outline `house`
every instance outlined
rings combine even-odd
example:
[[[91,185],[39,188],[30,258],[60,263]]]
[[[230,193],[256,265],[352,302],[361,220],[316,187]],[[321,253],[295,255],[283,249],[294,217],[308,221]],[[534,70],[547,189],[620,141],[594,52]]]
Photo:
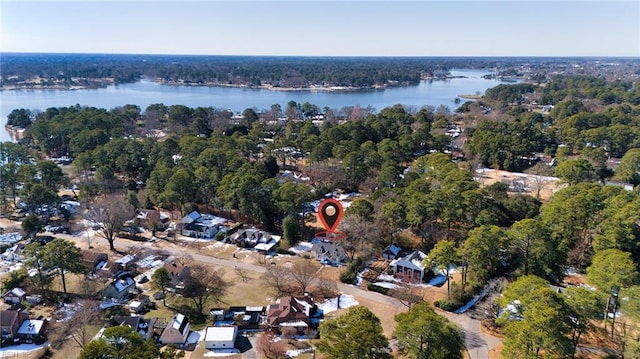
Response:
[[[28,319],[23,321],[18,329],[17,333],[17,337],[27,342],[30,342],[40,340],[44,343],[44,333],[47,321],[42,320],[34,320]]]
[[[426,258],[426,254],[418,250],[415,250],[405,255],[398,257],[390,262],[390,267],[394,275],[410,282],[421,282],[424,277],[425,267],[422,261]]]
[[[382,258],[390,261],[396,259],[400,252],[401,252],[401,248],[395,244],[390,244],[383,250],[382,254]]]
[[[151,209],[144,209],[139,211],[136,217],[141,225],[146,228],[153,228],[155,225],[155,229],[162,231],[168,229],[171,222],[169,216],[163,212]]]
[[[267,232],[261,231],[255,228],[248,229],[244,229],[240,230],[233,235],[231,239],[231,243],[239,243],[243,246],[252,247],[258,251],[264,252],[268,252],[274,249],[278,246],[281,239],[280,236],[273,235]]]
[[[198,211],[194,211],[183,217],[181,224],[181,234],[187,236],[197,238],[213,238],[216,236],[217,232],[223,230],[223,223],[227,221],[223,218],[210,215],[201,215]]]
[[[264,323],[265,319],[265,307],[261,306],[232,306],[224,317],[224,321],[231,321],[235,324],[242,328],[250,328],[257,329],[260,325]]]
[[[230,326],[213,326],[207,327],[205,333],[204,344],[206,349],[226,349],[233,348],[237,337],[238,327],[234,325]]]
[[[4,253],[1,254],[0,257],[3,260],[11,262],[21,262],[23,259],[23,253],[26,246],[24,243],[17,243],[11,247],[7,248]]]
[[[14,288],[4,293],[3,296],[2,296],[5,302],[10,304],[14,304],[22,302],[25,299],[26,293],[23,289],[19,288]]]
[[[83,264],[87,267],[90,272],[94,272],[94,271],[103,267],[108,261],[108,257],[106,253],[89,250],[82,250],[82,258]]]
[[[184,281],[190,276],[190,270],[188,266],[184,266],[180,264],[173,261],[163,265],[164,269],[166,269],[170,276],[174,286],[179,286],[183,285]]]
[[[336,265],[340,265],[346,261],[347,257],[346,252],[340,242],[326,241],[316,241],[313,245],[311,251],[314,257],[324,264]]]
[[[116,265],[120,268],[117,269],[124,270],[129,270],[137,258],[135,255],[125,255],[125,256],[115,261]]]
[[[269,305],[267,312],[267,324],[270,329],[279,331],[284,327],[296,328],[299,332],[310,326],[310,317],[314,314],[317,309],[317,307],[309,297],[297,297],[286,296],[288,297],[283,297],[275,304]]]
[[[18,330],[23,322],[29,319],[28,313],[23,312],[8,310],[0,311],[0,330],[1,338],[4,339],[17,338]]]
[[[136,288],[135,286],[135,282],[129,275],[116,279],[106,287],[103,291],[103,296],[109,298],[120,299],[128,295],[131,290]]]
[[[166,326],[162,333],[160,337],[160,341],[163,345],[172,344],[184,344],[189,334],[190,325],[186,317],[182,314],[176,314],[172,319]]]
[[[124,325],[128,326],[142,335],[145,340],[151,339],[153,335],[154,331],[154,326],[158,318],[145,318],[139,315],[134,315],[132,316],[115,316],[112,320],[112,325]]]

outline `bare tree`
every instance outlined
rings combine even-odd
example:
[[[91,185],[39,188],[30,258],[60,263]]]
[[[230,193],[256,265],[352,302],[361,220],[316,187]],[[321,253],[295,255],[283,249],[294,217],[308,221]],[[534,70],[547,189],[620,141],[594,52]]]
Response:
[[[423,297],[418,288],[408,285],[397,288],[389,289],[389,296],[396,298],[403,305],[410,309],[413,305],[423,301]]]
[[[288,358],[286,351],[286,345],[285,341],[274,341],[274,334],[270,332],[265,332],[261,334],[261,335],[257,344],[258,351],[267,359],[281,359]]]
[[[224,280],[220,272],[208,266],[194,265],[191,268],[189,277],[185,280],[183,292],[183,297],[192,300],[198,312],[202,313],[205,304],[210,300],[219,302],[226,293],[230,284]]]
[[[323,298],[332,298],[338,295],[339,293],[336,282],[332,280],[324,278],[318,278],[315,284],[317,290],[317,294]]]
[[[82,348],[93,339],[93,334],[91,326],[100,318],[100,313],[98,309],[98,302],[93,300],[81,300],[78,304],[78,309],[72,318],[68,322],[68,334],[77,345]]]
[[[291,275],[290,270],[284,267],[280,266],[281,267],[275,266],[266,271],[261,278],[266,282],[267,286],[274,290],[277,297],[291,294],[293,291],[291,284]]]
[[[245,269],[238,267],[236,267],[235,270],[236,274],[240,277],[243,282],[247,282],[250,278],[249,273],[250,272]]]
[[[291,279],[296,285],[299,292],[305,293],[309,287],[318,277],[318,273],[320,266],[310,260],[304,260],[306,261],[296,262],[290,270],[290,275]]]
[[[123,196],[112,194],[103,197],[87,211],[85,215],[86,219],[92,222],[99,227],[98,233],[108,241],[111,250],[115,252],[114,243],[115,237],[118,231],[122,230],[125,221],[132,218],[133,208]]]
[[[353,261],[357,255],[367,258],[371,253],[372,255],[373,248],[372,244],[381,236],[377,226],[375,224],[355,215],[348,215],[344,217],[341,226],[347,235],[346,239],[342,242],[343,247],[350,261]]]

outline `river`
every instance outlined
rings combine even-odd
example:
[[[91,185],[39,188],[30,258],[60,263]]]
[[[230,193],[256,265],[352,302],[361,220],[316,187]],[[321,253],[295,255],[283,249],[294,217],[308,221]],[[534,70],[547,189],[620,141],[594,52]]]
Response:
[[[10,90],[0,91],[0,141],[9,141],[10,137],[5,129],[8,114],[15,108],[24,108],[35,110],[44,110],[50,107],[63,107],[75,105],[89,106],[109,109],[128,104],[138,105],[143,111],[149,104],[162,103],[168,106],[179,104],[191,107],[208,107],[225,108],[235,111],[242,111],[247,108],[269,109],[272,104],[279,104],[285,109],[288,102],[293,100],[299,103],[309,102],[320,107],[340,108],[344,106],[371,106],[377,111],[396,104],[410,105],[419,108],[425,105],[437,107],[442,104],[453,110],[458,106],[453,102],[459,95],[482,94],[487,89],[504,82],[496,80],[488,80],[481,77],[490,71],[462,69],[451,71],[452,76],[464,76],[445,80],[422,81],[418,86],[400,87],[378,90],[350,92],[296,91],[287,92],[253,89],[222,87],[183,86],[162,85],[146,80],[128,84],[114,85],[98,89],[64,90]]]

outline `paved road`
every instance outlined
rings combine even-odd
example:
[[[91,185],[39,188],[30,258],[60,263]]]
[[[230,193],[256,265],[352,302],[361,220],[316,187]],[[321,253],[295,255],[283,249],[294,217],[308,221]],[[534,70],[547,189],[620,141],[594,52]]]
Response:
[[[469,354],[470,359],[487,359],[489,356],[489,350],[501,344],[502,339],[486,334],[480,330],[480,321],[472,318],[467,314],[455,314],[438,310],[439,313],[458,325],[463,329],[465,336],[465,345]],[[228,268],[238,268],[259,273],[265,273],[270,267],[247,263],[240,261],[223,259],[193,252],[193,249],[171,244],[167,246],[161,248],[174,256],[189,256],[194,260],[200,262]],[[365,290],[358,287],[341,283],[337,283],[338,288],[342,293],[370,300],[385,305],[399,307],[403,305],[394,298],[378,293]],[[118,248],[122,249],[124,248],[131,249],[134,247],[158,248],[155,244],[146,242],[142,243],[129,242],[129,246],[125,245],[125,241],[119,241]],[[81,237],[68,236],[68,238],[78,242],[86,239]]]

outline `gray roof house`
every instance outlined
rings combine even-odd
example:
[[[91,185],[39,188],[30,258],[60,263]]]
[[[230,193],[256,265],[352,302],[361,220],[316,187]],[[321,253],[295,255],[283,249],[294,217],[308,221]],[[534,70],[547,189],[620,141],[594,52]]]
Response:
[[[160,337],[160,342],[165,345],[170,344],[184,344],[189,334],[190,325],[187,318],[182,314],[176,314],[169,323],[168,322]]]

